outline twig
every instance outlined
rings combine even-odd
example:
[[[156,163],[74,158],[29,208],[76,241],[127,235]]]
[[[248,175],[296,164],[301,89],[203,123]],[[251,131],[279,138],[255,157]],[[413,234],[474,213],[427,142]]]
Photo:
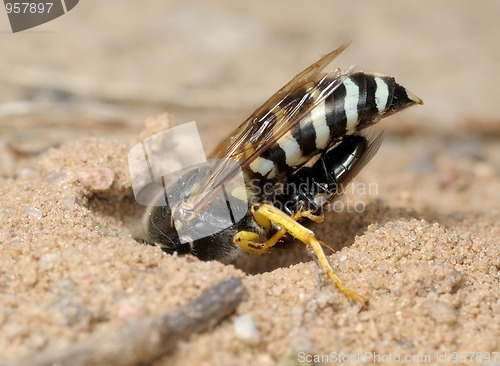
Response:
[[[201,332],[215,325],[233,312],[244,297],[244,287],[239,279],[232,277],[217,284],[181,309],[159,316],[155,316],[132,323],[113,333],[99,334],[88,339],[74,344],[64,349],[49,349],[41,353],[33,354],[18,360],[14,360],[6,364],[6,366],[45,366],[54,365],[63,366],[104,365],[117,366],[145,364],[151,362],[165,354],[174,350],[178,341],[188,338],[191,334]]]

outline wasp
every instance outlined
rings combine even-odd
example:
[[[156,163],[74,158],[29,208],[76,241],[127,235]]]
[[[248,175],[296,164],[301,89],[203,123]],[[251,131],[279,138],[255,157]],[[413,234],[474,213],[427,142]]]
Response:
[[[367,129],[386,117],[416,104],[422,104],[422,100],[397,83],[393,77],[354,71],[354,66],[343,72],[338,69],[328,72],[323,70],[350,44],[346,43],[302,71],[270,98],[233,132],[218,145],[210,156],[217,163],[194,168],[174,182],[166,194],[167,205],[151,205],[144,217],[146,243],[159,246],[166,253],[191,254],[202,260],[231,261],[243,251],[259,254],[267,252],[286,236],[293,236],[311,249],[325,273],[342,292],[352,299],[364,303],[367,299],[346,287],[335,274],[322,248],[327,245],[316,238],[315,233],[304,225],[313,222],[322,223],[326,206],[342,194],[344,188],[377,152],[382,140],[382,133],[366,133]],[[239,218],[229,222],[218,213],[231,200],[241,201]],[[243,175],[243,183],[233,183],[239,168]]]

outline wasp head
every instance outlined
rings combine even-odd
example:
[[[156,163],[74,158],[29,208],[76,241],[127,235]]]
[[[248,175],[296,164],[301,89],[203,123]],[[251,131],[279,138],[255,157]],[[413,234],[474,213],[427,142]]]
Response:
[[[152,245],[160,246],[162,250],[170,254],[175,253],[180,255],[191,254],[202,260],[216,260],[227,262],[235,258],[239,254],[240,248],[233,243],[232,239],[245,218],[235,223],[232,215],[228,215],[228,203],[224,195],[220,195],[212,200],[200,211],[190,211],[185,209],[185,202],[196,189],[202,179],[206,177],[209,168],[201,166],[194,169],[183,175],[164,192],[163,189],[155,198],[152,205],[148,207],[143,219],[143,233],[137,239]]]

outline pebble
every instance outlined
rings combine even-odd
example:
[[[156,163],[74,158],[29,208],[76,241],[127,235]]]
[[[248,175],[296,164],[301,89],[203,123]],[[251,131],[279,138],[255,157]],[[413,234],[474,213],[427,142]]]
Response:
[[[69,174],[67,169],[66,168],[62,168],[51,172],[44,176],[44,180],[48,183],[52,185],[60,185],[67,184],[69,180]]]
[[[63,205],[69,210],[75,209],[74,208],[75,204],[75,200],[74,196],[66,196],[63,200]]]
[[[236,337],[242,342],[248,345],[256,345],[260,343],[260,333],[257,328],[254,322],[252,317],[249,315],[243,315],[236,318],[234,322],[234,329]]]
[[[35,207],[29,207],[26,209],[27,215],[37,220],[39,220],[42,218],[43,214],[43,212],[39,209]]]
[[[109,168],[105,166],[98,165],[83,169],[77,172],[77,177],[82,186],[91,192],[102,192],[108,190],[111,186],[113,182],[115,177],[115,173]]]

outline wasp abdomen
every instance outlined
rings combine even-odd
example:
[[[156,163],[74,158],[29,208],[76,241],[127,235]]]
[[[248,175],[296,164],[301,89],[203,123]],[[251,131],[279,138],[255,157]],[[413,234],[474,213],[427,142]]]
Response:
[[[422,103],[420,99],[395,82],[394,78],[375,74],[369,74],[358,72],[347,77],[324,101],[320,103],[297,124],[250,165],[253,177],[280,181],[289,174],[291,170],[295,170],[315,156],[333,145],[343,136],[352,134],[374,124],[385,117],[413,105]],[[305,99],[314,100],[316,96],[312,95],[308,98],[307,93],[301,98],[295,94],[290,96],[291,100]],[[302,89],[295,93],[305,93]]]

